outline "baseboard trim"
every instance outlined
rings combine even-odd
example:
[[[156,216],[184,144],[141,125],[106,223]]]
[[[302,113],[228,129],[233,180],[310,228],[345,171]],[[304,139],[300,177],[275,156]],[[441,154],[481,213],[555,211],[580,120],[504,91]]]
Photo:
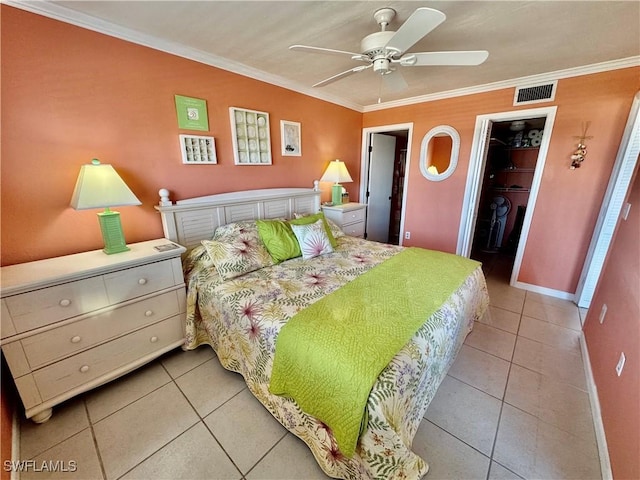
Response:
[[[613,478],[604,427],[602,420],[601,410],[599,400],[591,366],[586,342],[584,332],[581,332],[580,338],[580,342],[584,367],[594,426],[600,461],[602,478],[604,480],[612,480]]]
[[[558,290],[526,283],[522,282],[516,282],[512,285],[515,287],[533,292],[557,298],[571,301],[575,301],[575,294]]]

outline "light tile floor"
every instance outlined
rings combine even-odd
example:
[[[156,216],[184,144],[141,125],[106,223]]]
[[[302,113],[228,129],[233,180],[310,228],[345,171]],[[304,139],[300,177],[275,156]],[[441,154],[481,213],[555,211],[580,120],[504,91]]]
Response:
[[[505,267],[488,262],[485,267],[491,300],[490,314],[475,326],[428,409],[414,440],[413,449],[431,464],[426,479],[601,479],[599,460],[579,343],[580,313],[575,304],[509,287],[504,279]],[[76,461],[77,472],[52,474],[27,472],[21,478],[110,479],[303,479],[326,478],[305,445],[281,426],[250,394],[240,376],[222,369],[210,347],[202,347],[192,352],[175,351],[131,374],[55,408],[53,417],[43,425],[21,422],[20,459]]]

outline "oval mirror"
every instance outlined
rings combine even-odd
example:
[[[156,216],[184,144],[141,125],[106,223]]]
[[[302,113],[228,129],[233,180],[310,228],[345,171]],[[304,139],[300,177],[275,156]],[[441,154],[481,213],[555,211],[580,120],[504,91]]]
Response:
[[[425,135],[422,141],[420,156],[420,167],[422,175],[429,180],[436,181],[441,181],[449,177],[454,171],[457,165],[458,155],[460,143],[460,138],[458,133],[453,127],[446,125],[441,125],[433,128]]]

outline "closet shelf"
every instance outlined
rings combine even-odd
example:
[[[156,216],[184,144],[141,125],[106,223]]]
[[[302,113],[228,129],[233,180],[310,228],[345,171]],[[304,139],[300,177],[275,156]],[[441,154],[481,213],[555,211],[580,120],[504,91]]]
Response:
[[[493,192],[494,191],[505,192],[521,192],[526,193],[530,192],[530,188],[520,188],[500,187],[492,187]]]
[[[535,171],[535,169],[533,168],[503,168],[505,169],[500,169],[496,171],[499,172],[514,172],[527,173],[531,173]]]

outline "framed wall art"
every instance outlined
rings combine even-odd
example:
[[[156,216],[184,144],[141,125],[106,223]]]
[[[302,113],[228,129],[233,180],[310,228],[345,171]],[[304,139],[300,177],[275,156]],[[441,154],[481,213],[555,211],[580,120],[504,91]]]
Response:
[[[181,150],[183,164],[217,164],[217,158],[215,148],[215,142],[214,137],[189,135],[179,135]]]
[[[282,156],[301,156],[301,127],[300,123],[283,120],[280,121],[281,135]]]
[[[206,100],[182,96],[180,95],[175,95],[175,102],[179,128],[189,130],[209,131]]]
[[[232,131],[232,136],[235,165],[272,165],[269,124],[269,113],[244,109],[234,107],[230,107],[230,119]]]

